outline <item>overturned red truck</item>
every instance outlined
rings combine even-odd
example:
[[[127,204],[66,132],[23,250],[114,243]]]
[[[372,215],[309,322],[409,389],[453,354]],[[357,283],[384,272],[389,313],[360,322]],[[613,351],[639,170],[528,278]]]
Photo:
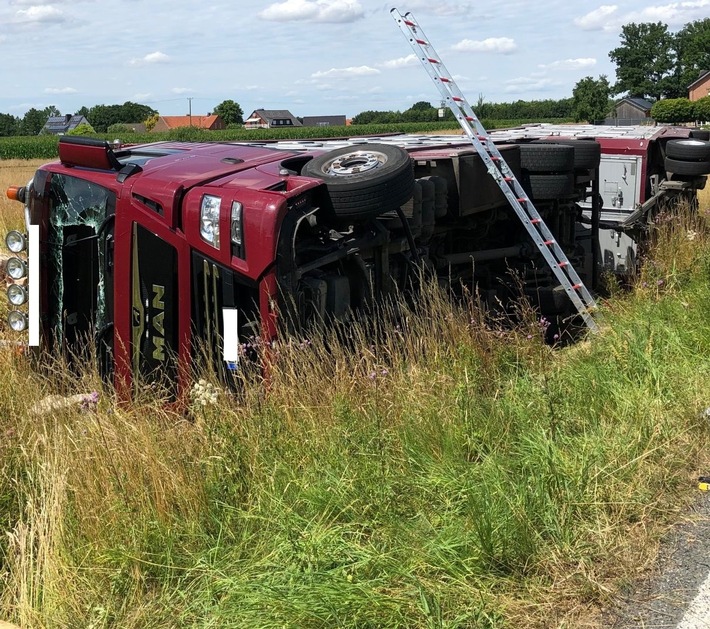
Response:
[[[28,328],[46,350],[79,352],[93,343],[104,377],[129,388],[134,381],[160,379],[177,395],[189,379],[189,368],[208,346],[220,370],[239,369],[243,347],[257,339],[272,342],[283,329],[307,329],[311,324],[346,320],[411,282],[423,267],[453,290],[474,287],[491,308],[504,307],[523,293],[549,319],[575,316],[574,308],[466,137],[395,135],[316,142],[212,143],[162,142],[128,147],[92,139],[65,137],[59,141],[59,160],[39,168],[27,186],[9,189],[8,196],[24,203],[28,231],[37,234],[31,247],[25,234],[12,231],[5,240],[15,255],[8,261],[8,276],[20,280],[29,273],[29,290],[11,289],[10,326],[19,332]],[[587,286],[594,291],[602,271],[631,273],[636,249],[654,212],[669,200],[683,198],[692,205],[710,170],[710,143],[702,132],[670,127],[608,127],[537,125],[490,134],[497,147]]]

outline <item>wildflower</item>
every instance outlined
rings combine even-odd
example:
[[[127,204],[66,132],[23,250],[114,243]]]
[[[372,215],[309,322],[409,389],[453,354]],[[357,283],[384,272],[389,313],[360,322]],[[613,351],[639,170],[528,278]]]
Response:
[[[664,284],[664,280],[662,279],[658,279],[656,283],[658,287],[662,286]]]
[[[693,230],[688,230],[686,236],[686,237],[688,241],[692,241],[696,240],[697,236],[697,231]]]
[[[80,408],[85,411],[94,410],[98,404],[99,398],[99,393],[96,391],[92,391],[91,393],[83,395],[80,404]]]

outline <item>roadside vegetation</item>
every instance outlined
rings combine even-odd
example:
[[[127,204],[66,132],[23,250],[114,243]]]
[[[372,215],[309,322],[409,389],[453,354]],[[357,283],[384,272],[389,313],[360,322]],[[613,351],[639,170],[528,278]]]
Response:
[[[210,372],[199,373],[188,417],[170,410],[153,391],[141,391],[131,406],[120,404],[89,365],[75,375],[59,360],[45,370],[32,370],[28,357],[13,346],[0,346],[0,522],[0,618],[27,627],[448,627],[596,627],[599,608],[652,561],[659,538],[684,511],[695,490],[694,479],[710,465],[709,381],[710,375],[710,193],[703,191],[699,211],[657,215],[641,275],[600,302],[601,333],[570,346],[544,344],[545,323],[521,305],[516,327],[484,319],[475,299],[453,302],[432,286],[396,320],[385,313],[373,329],[353,321],[346,342],[335,332],[278,344],[267,388],[258,373],[243,370],[236,393],[227,393]],[[0,187],[26,181],[37,163],[0,163]],[[42,413],[45,396],[87,394],[81,405]],[[22,225],[20,206],[0,200],[0,229]],[[2,311],[0,339],[15,339],[7,329]]]

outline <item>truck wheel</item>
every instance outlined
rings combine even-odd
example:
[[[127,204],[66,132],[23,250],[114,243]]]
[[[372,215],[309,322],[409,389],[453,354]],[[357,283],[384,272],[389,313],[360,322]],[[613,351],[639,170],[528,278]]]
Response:
[[[529,172],[540,173],[555,173],[572,171],[574,167],[574,148],[566,145],[540,142],[540,143],[521,144],[520,148],[521,168]]]
[[[695,139],[708,141],[710,138],[710,130],[706,129],[694,129],[690,131],[690,137]]]
[[[706,141],[693,138],[687,139],[678,139],[670,140],[666,143],[665,148],[666,156],[675,160],[698,161],[705,161],[710,159],[710,141]]]
[[[527,178],[527,183],[530,195],[533,200],[550,200],[570,196],[574,193],[574,177],[573,173],[564,173],[562,174],[530,174]]]
[[[599,143],[594,140],[551,140],[543,139],[538,142],[543,143],[568,146],[572,146],[574,150],[574,170],[584,170],[595,169],[599,167],[601,156],[601,147]]]
[[[402,148],[392,145],[369,143],[364,145],[342,147],[316,157],[305,164],[301,172],[303,176],[321,179],[326,185],[332,206],[333,213],[339,218],[350,220],[370,218],[404,205],[412,197],[414,186],[414,171],[410,155]]]
[[[666,156],[665,161],[665,167],[666,171],[679,175],[696,176],[710,174],[710,160],[702,161],[691,161],[674,159]]]

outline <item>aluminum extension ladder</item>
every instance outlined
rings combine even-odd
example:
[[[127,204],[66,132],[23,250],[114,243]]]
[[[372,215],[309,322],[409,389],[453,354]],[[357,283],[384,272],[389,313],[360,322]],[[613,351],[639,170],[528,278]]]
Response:
[[[497,183],[579,313],[590,330],[596,333],[599,329],[591,314],[596,307],[594,300],[520,184],[454,81],[441,60],[411,13],[402,14],[394,7],[391,13],[436,86],[487,167],[487,171]]]

